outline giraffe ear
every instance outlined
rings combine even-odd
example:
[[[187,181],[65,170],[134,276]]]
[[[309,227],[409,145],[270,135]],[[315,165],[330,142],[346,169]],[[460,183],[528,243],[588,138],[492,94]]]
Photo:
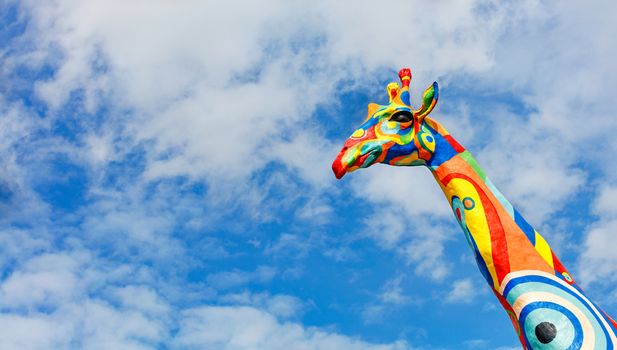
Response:
[[[369,103],[368,106],[367,116],[366,117],[362,123],[363,124],[370,119],[381,106],[377,104],[373,103]]]
[[[437,102],[438,98],[438,85],[436,81],[426,89],[423,95],[423,103],[420,109],[412,111],[414,115],[419,121],[425,118],[434,108]]]
[[[380,107],[381,106],[375,103],[370,103],[368,104],[367,119],[373,115]]]

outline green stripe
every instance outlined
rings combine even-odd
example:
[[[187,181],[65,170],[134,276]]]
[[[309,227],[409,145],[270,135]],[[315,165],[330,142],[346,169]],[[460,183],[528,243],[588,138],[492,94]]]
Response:
[[[465,151],[459,154],[461,158],[465,160],[474,170],[477,174],[482,180],[482,181],[486,181],[486,175],[477,162],[473,157],[469,151]]]

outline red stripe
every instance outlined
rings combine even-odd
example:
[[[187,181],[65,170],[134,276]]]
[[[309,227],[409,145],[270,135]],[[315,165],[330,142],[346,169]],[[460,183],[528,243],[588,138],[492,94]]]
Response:
[[[516,331],[520,341],[525,349],[525,340],[522,332],[521,331],[520,326],[513,309],[507,302],[504,297],[495,290],[496,289],[491,288],[497,298],[502,306],[506,311]]]
[[[555,270],[560,273],[567,272],[566,268],[563,266],[557,257],[551,249],[551,252],[553,261],[553,265]]]
[[[572,285],[576,283],[573,278],[562,264],[553,251],[551,250],[552,257],[553,261],[554,270],[556,271],[556,275],[559,277],[564,279],[567,283]],[[567,273],[570,277],[571,281],[568,281],[563,275],[563,273]]]
[[[615,330],[617,330],[617,322],[611,318],[608,314],[605,313],[607,312],[602,311],[606,317],[609,321],[610,322],[611,322]]]
[[[472,184],[478,193],[482,202],[489,229],[491,239],[492,255],[498,282],[499,284],[510,271],[509,257],[505,232],[496,209],[488,197],[472,179],[465,175],[457,173],[446,175],[442,180],[445,187],[454,178],[459,178],[467,181]]]
[[[444,137],[448,143],[452,146],[457,153],[460,153],[465,151],[465,148],[458,143],[451,135],[445,135]]]

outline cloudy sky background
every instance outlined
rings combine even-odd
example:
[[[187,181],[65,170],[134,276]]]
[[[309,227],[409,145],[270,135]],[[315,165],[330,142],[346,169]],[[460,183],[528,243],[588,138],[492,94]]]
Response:
[[[611,315],[617,315],[617,163],[617,95],[615,2],[483,1],[298,2],[294,1],[27,1],[0,0],[0,349],[511,349],[519,346],[510,323],[479,274],[445,199],[426,169],[378,166],[335,180],[329,166],[343,142],[365,116],[367,102],[387,103],[384,87],[404,65],[412,68],[414,100],[434,79],[440,83],[440,101],[434,115],[476,157],[497,186],[546,238],[588,294]]]

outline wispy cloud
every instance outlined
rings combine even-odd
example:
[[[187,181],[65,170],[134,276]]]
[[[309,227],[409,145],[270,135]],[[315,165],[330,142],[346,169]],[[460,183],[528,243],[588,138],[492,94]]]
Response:
[[[224,271],[218,272],[208,275],[207,282],[218,289],[226,289],[245,285],[252,282],[259,283],[266,283],[271,281],[276,275],[276,269],[268,266],[259,266],[253,271],[241,271],[237,270],[229,271]]]
[[[471,279],[460,279],[462,280],[457,280],[452,283],[452,287],[450,291],[446,296],[445,300],[450,303],[470,303],[473,301],[473,297],[477,294],[477,290],[473,284]]]
[[[391,322],[391,334],[373,322],[369,327],[349,319],[347,311],[358,304],[371,305],[383,316],[385,306],[408,305],[412,297],[402,280],[383,267],[386,255],[429,290],[452,284],[448,300],[462,303],[477,292],[454,257],[461,253],[447,242],[463,243],[447,203],[427,171],[375,166],[335,183],[328,166],[341,141],[364,116],[367,101],[384,102],[383,86],[399,67],[413,65],[415,92],[437,78],[444,94],[436,112],[449,130],[476,155],[494,181],[536,227],[550,230],[558,226],[567,260],[577,262],[581,278],[609,296],[617,265],[613,257],[615,214],[611,207],[615,167],[606,156],[614,151],[615,73],[611,59],[615,58],[613,4],[546,4],[535,1],[512,2],[470,1],[451,3],[392,1],[378,3],[313,1],[310,5],[282,1],[221,3],[150,1],[131,2],[58,0],[45,3],[5,1],[7,12],[0,30],[0,168],[1,347],[25,349],[90,348],[293,348],[410,349],[403,328]],[[579,214],[576,225],[563,225],[563,212]],[[364,294],[369,283],[379,286],[369,296]],[[607,184],[592,192],[589,184]],[[360,300],[346,304],[346,296]]]
[[[174,343],[178,348],[193,349],[201,348],[205,346],[220,349],[252,349],[269,348],[276,349],[293,348],[316,349],[369,349],[373,350],[412,349],[406,342],[398,342],[391,344],[373,344],[332,333],[309,328],[305,329],[296,324],[280,322],[270,314],[251,307],[204,307],[186,311],[183,315],[183,320],[179,334]]]

